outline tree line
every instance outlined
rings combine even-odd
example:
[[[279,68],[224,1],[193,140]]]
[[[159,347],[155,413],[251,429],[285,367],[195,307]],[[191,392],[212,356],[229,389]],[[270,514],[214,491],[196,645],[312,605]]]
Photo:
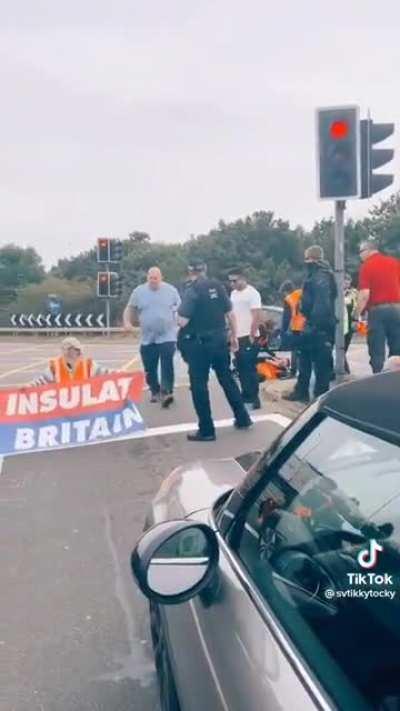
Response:
[[[312,229],[307,230],[300,226],[291,227],[289,222],[277,217],[270,211],[259,211],[230,223],[221,220],[208,234],[193,236],[184,243],[169,244],[152,241],[148,233],[133,230],[123,241],[123,258],[119,267],[123,282],[122,298],[112,301],[113,323],[119,323],[124,306],[133,288],[144,281],[149,267],[156,265],[162,269],[165,280],[179,287],[185,279],[185,267],[192,258],[199,258],[207,262],[209,274],[225,281],[230,269],[240,267],[245,269],[249,280],[261,293],[264,303],[279,303],[279,287],[284,280],[289,279],[300,285],[304,274],[303,254],[306,248],[312,244],[322,245],[327,260],[333,265],[334,245],[334,224],[332,219],[324,219],[315,223]],[[42,312],[48,295],[53,292],[63,298],[64,310],[99,313],[104,311],[104,304],[96,296],[96,274],[101,267],[96,260],[96,247],[69,258],[62,259],[48,271],[44,269],[41,257],[33,247],[22,248],[11,243],[0,248],[0,268],[1,278],[0,296],[1,322],[7,322],[10,313]],[[358,221],[348,220],[345,229],[345,251],[346,269],[356,278],[359,266],[358,248],[361,241],[371,235],[375,236],[384,252],[400,257],[400,191],[371,209],[367,217]]]

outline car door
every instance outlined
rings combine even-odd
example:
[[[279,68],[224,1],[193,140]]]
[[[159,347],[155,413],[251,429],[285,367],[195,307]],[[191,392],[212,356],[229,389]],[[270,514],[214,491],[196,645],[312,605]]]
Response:
[[[285,654],[260,613],[254,598],[247,593],[251,582],[238,568],[224,540],[220,537],[220,549],[219,572],[215,587],[185,604],[168,607],[163,610],[167,624],[174,674],[183,711],[266,711],[282,711],[291,707],[293,699],[296,699],[296,708],[302,711],[318,708],[311,699],[309,690],[300,682]],[[202,512],[203,521],[210,523],[208,512]]]
[[[397,501],[399,492],[400,450],[397,446],[331,418],[326,418],[305,434],[293,451],[284,452],[248,494],[229,534],[219,537],[221,559],[218,585],[209,599],[199,596],[191,602],[225,707],[231,711],[260,711],[264,709],[288,709],[339,708],[356,710],[400,708],[400,666],[397,652],[400,639],[400,602],[396,594],[400,581],[400,533]],[[366,576],[361,561],[366,561],[378,539],[381,552],[371,577]]]
[[[242,489],[244,497],[230,528],[218,534],[220,550],[219,572],[212,587],[172,613],[180,630],[180,644],[173,647],[184,710],[198,711],[205,708],[227,711],[260,711],[266,709],[288,709],[339,708],[356,710],[397,708],[400,703],[400,666],[397,652],[400,639],[400,601],[389,597],[400,585],[400,527],[392,506],[399,493],[400,452],[397,446],[328,417],[298,436],[294,445],[281,450],[276,460],[270,462],[261,477]],[[376,567],[378,588],[366,596],[362,593],[365,577],[361,577],[361,588],[357,588],[360,565],[376,537],[383,551]],[[176,628],[170,623],[169,628],[176,642]],[[211,515],[210,524],[215,525],[216,519]],[[184,606],[185,626],[181,625]]]

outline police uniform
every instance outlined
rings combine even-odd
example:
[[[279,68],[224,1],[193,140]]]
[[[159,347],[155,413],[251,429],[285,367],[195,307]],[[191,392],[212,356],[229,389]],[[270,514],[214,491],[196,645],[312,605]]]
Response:
[[[189,267],[189,272],[200,275],[185,292],[177,314],[189,320],[178,343],[188,365],[191,390],[193,402],[199,421],[197,434],[188,434],[188,440],[206,441],[215,439],[215,429],[211,412],[208,385],[210,369],[214,369],[218,380],[234,413],[235,425],[239,428],[248,428],[252,423],[241,397],[240,391],[230,371],[230,356],[227,333],[226,314],[232,311],[232,305],[225,289],[219,281],[206,277],[204,265],[195,264]]]

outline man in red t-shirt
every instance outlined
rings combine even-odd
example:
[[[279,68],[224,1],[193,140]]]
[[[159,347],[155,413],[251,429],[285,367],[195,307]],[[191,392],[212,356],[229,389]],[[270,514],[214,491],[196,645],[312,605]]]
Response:
[[[360,256],[362,263],[359,274],[359,289],[358,308],[360,315],[368,311],[368,344],[371,366],[374,373],[382,371],[385,360],[387,342],[389,350],[389,356],[400,356],[400,260],[380,253],[376,243],[371,240],[360,243]]]

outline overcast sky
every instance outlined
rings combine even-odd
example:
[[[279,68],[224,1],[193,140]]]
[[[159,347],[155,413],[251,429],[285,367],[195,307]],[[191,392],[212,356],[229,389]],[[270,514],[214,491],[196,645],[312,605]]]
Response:
[[[222,218],[229,221],[264,208],[296,224],[311,225],[315,219],[330,214],[333,206],[316,200],[314,111],[317,106],[357,103],[364,114],[369,106],[376,121],[399,121],[400,27],[400,3],[396,0],[345,0],[325,1],[217,0],[68,0],[12,0],[0,13],[0,76],[2,93],[0,130],[0,183],[2,243],[34,244],[48,265],[58,258],[89,248],[99,236],[124,237],[135,228],[149,232],[153,240],[183,241],[192,233],[208,232]],[[363,215],[368,208],[368,201],[350,203],[350,215]],[[400,150],[395,165],[398,173]]]

